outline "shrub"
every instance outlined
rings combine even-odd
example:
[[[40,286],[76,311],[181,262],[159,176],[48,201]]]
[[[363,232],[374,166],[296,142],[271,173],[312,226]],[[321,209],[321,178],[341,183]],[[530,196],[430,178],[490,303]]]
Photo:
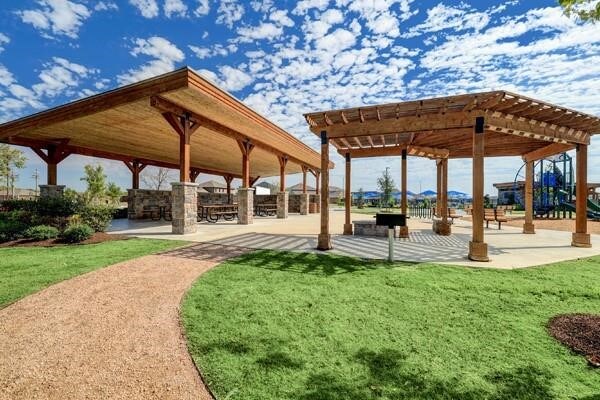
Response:
[[[60,196],[62,197],[46,198],[39,198],[36,203],[36,207],[35,210],[37,214],[41,216],[54,217],[67,217],[77,212],[77,206],[76,202],[72,199]]]
[[[62,235],[63,239],[68,243],[78,243],[88,239],[94,234],[94,230],[88,225],[84,224],[76,224],[70,226],[66,228]]]
[[[7,212],[14,211],[28,211],[33,212],[37,209],[37,204],[36,200],[6,200],[1,202],[0,209]]]
[[[4,219],[0,219],[0,243],[9,241],[14,240],[21,239],[24,235],[25,230],[28,228],[28,225],[18,220]]]
[[[40,241],[49,239],[53,239],[57,237],[59,233],[58,229],[52,226],[44,225],[39,225],[28,228],[24,233],[24,236],[29,239],[34,239],[32,240]]]
[[[109,225],[113,217],[115,210],[113,207],[104,205],[86,205],[79,210],[79,215],[83,223],[89,226],[97,232],[104,232]]]

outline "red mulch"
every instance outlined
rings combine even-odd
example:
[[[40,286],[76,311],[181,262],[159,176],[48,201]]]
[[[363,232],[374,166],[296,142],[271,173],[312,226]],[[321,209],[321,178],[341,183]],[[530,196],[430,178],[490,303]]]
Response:
[[[51,239],[40,241],[35,241],[24,239],[0,243],[0,248],[5,247],[50,247],[71,245],[66,243],[60,239]],[[124,240],[129,238],[128,236],[119,234],[110,234],[102,232],[97,232],[91,238],[77,244],[95,244],[109,241],[120,240]]]
[[[563,344],[570,348],[577,353],[584,355],[591,366],[600,367],[600,315],[584,314],[566,314],[553,317],[549,322],[548,329],[551,335]]]

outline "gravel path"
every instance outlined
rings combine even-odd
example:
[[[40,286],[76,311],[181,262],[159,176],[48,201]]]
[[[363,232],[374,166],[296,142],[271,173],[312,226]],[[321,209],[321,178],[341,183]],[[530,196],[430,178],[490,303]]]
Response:
[[[226,258],[244,253],[245,249],[200,244],[195,246],[124,262],[57,284],[15,303],[0,311],[0,399],[211,399],[198,374],[188,353],[180,325],[179,308],[183,295],[197,277]]]

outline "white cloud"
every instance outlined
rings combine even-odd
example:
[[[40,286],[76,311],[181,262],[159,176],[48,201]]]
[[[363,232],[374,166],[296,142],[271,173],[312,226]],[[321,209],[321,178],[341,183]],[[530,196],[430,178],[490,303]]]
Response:
[[[4,51],[4,45],[9,43],[10,41],[9,37],[1,33],[0,34],[0,53]]]
[[[153,77],[174,70],[177,63],[182,62],[185,58],[184,53],[175,45],[166,39],[161,37],[154,36],[147,39],[143,39],[139,38],[134,41],[135,47],[131,50],[131,54],[136,57],[141,55],[151,57],[151,60],[139,67],[130,69],[125,73],[118,75],[117,79],[120,84],[126,84],[135,82]]]
[[[207,47],[201,47],[190,45],[189,48],[194,54],[198,59],[204,59],[216,56],[226,56],[231,53],[237,51],[237,47],[234,45],[229,45],[226,47],[220,44],[217,44],[211,48]]]
[[[493,15],[499,9],[491,10],[484,12],[476,12],[464,3],[458,7],[447,6],[441,3],[427,11],[427,19],[422,24],[411,27],[408,32],[402,36],[408,38],[417,36],[423,33],[439,32],[445,30],[450,29],[454,32],[469,30],[479,31],[488,25],[490,21],[490,15]]]
[[[228,91],[238,91],[244,88],[251,83],[252,83],[253,79],[252,77],[239,69],[233,68],[229,66],[224,66],[219,68],[220,76],[220,83],[223,88]]]
[[[186,16],[188,10],[187,5],[182,2],[182,0],[165,0],[164,7],[164,12],[167,17],[177,16],[182,17]]]
[[[68,89],[76,87],[80,84],[80,79],[85,78],[98,72],[98,70],[90,69],[80,64],[73,63],[63,58],[54,57],[52,63],[45,64],[43,69],[39,75],[41,82],[32,86],[32,90],[38,97],[55,97],[59,95],[69,95]]]
[[[218,15],[216,21],[216,23],[225,25],[230,28],[232,28],[234,23],[240,20],[243,16],[245,11],[243,5],[236,0],[221,0],[217,11]]]
[[[129,0],[129,3],[138,9],[142,16],[146,18],[154,18],[159,16],[159,6],[156,0]]]
[[[111,1],[100,1],[94,6],[94,10],[97,11],[108,11],[112,10],[113,11],[118,11],[119,9],[118,5],[115,3]]]
[[[292,13],[296,15],[305,15],[308,10],[316,8],[316,9],[321,10],[326,9],[329,4],[329,0],[300,0],[297,4]]]
[[[238,40],[241,42],[250,42],[254,40],[273,40],[281,36],[283,32],[283,28],[272,23],[264,23],[264,22],[259,25],[254,27],[242,27],[237,30],[238,36],[239,34]]]
[[[315,44],[317,49],[322,50],[334,55],[345,49],[353,46],[356,42],[355,37],[353,33],[347,30],[341,28],[336,30],[330,34],[318,39]]]
[[[197,6],[194,12],[195,16],[203,16],[208,14],[210,10],[210,7],[209,0],[197,0],[198,5]]]
[[[79,30],[85,20],[90,17],[91,13],[89,9],[83,4],[67,0],[38,0],[39,8],[20,11],[17,12],[23,22],[30,24],[35,28],[43,32],[46,37],[51,37],[50,32],[54,35],[63,35],[74,39],[78,37]]]
[[[271,13],[269,17],[271,21],[273,21],[279,25],[283,26],[290,27],[294,26],[294,21],[290,18],[288,16],[288,11],[286,10],[276,10]]]

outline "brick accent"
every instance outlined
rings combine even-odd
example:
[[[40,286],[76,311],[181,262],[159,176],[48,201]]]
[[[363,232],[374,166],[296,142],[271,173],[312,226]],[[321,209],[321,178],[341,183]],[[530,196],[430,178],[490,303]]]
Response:
[[[246,225],[253,224],[254,204],[254,188],[239,188],[237,193],[238,197],[238,223]]]
[[[288,211],[289,193],[287,192],[279,192],[277,195],[277,218],[283,219],[288,218]]]
[[[309,208],[310,196],[307,192],[306,194],[302,194],[298,195],[300,198],[300,206],[299,211],[301,215],[307,215],[309,212]]]
[[[43,198],[51,198],[62,197],[64,193],[65,185],[39,185],[40,191],[39,197]]]
[[[437,235],[447,236],[451,234],[451,226],[449,222],[445,222],[444,223],[442,219],[433,219],[433,224],[432,228],[434,233],[439,234]]]
[[[198,184],[185,182],[172,182],[172,234],[186,234],[195,233],[197,230],[197,196]]]

